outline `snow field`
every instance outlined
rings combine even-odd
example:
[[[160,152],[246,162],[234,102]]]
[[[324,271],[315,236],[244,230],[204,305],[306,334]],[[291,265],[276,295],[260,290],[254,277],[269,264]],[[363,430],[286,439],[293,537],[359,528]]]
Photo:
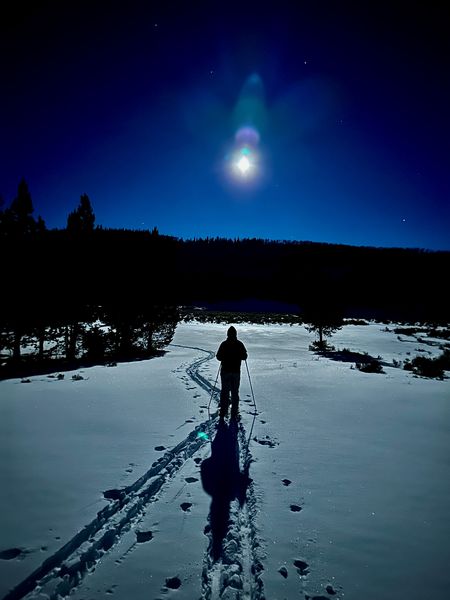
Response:
[[[0,476],[3,483],[0,504],[1,551],[18,550],[16,558],[0,560],[0,596],[7,593],[107,507],[119,502],[104,499],[104,490],[127,490],[125,511],[141,501],[140,508],[117,529],[119,520],[107,520],[98,535],[116,527],[110,548],[104,538],[91,572],[77,581],[57,577],[29,597],[70,591],[75,599],[164,597],[175,589],[178,598],[255,598],[326,597],[375,600],[401,597],[444,599],[449,586],[447,537],[450,530],[448,468],[450,444],[450,382],[415,378],[410,372],[385,366],[385,374],[363,374],[347,363],[316,356],[307,349],[313,337],[301,327],[246,325],[236,327],[249,352],[248,362],[258,413],[255,418],[247,371],[243,368],[241,379],[241,425],[238,435],[241,465],[249,436],[250,481],[242,507],[236,499],[229,502],[230,523],[221,562],[211,561],[211,496],[203,490],[202,465],[210,457],[210,442],[196,444],[196,425],[208,423],[211,440],[216,434],[216,420],[208,421],[209,391],[217,376],[218,361],[208,359],[225,336],[226,325],[180,324],[166,356],[152,360],[83,370],[83,380],[73,382],[68,372],[62,382],[42,375],[25,384],[17,380],[0,382]],[[438,355],[439,348],[383,330],[385,326],[373,323],[367,326],[346,326],[331,339],[334,346],[381,357],[385,363],[415,355],[418,348]],[[172,460],[153,477],[131,489],[162,457]],[[159,476],[162,485],[154,491]]]

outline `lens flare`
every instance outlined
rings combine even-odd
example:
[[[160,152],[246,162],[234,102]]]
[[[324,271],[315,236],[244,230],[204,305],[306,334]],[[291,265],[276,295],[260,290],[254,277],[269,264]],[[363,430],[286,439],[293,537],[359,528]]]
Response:
[[[235,135],[235,140],[238,145],[243,145],[248,144],[251,146],[256,147],[260,140],[260,136],[258,132],[254,127],[248,126],[243,127],[239,128]]]
[[[246,79],[232,116],[232,123],[235,137],[225,155],[225,172],[227,181],[237,189],[251,191],[260,187],[266,179],[265,168],[266,160],[263,152],[260,148],[261,135],[264,131],[267,119],[267,113],[264,100],[262,81],[258,74],[253,74]]]

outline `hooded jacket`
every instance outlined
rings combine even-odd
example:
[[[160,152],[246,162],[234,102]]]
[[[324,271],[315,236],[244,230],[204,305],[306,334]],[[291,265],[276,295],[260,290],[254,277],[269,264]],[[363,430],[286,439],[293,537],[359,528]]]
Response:
[[[220,344],[216,357],[221,363],[221,370],[225,373],[240,373],[241,361],[247,359],[247,352],[243,343],[237,339],[237,333],[235,328],[232,325],[228,330],[227,335],[227,339]]]

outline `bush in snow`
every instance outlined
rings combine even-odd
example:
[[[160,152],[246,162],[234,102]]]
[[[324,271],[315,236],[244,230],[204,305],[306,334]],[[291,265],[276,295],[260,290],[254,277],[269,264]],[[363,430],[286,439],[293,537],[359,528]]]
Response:
[[[309,345],[309,350],[313,352],[333,352],[335,349],[335,347],[331,345],[325,340],[316,340]]]
[[[417,356],[410,361],[405,362],[404,369],[410,371],[419,376],[433,378],[444,379],[444,371],[450,370],[450,349],[445,349],[443,353],[439,356],[434,358],[429,358],[422,356]]]
[[[383,367],[379,361],[379,360],[372,360],[368,362],[358,363],[355,364],[356,368],[362,372],[367,373],[384,373]]]

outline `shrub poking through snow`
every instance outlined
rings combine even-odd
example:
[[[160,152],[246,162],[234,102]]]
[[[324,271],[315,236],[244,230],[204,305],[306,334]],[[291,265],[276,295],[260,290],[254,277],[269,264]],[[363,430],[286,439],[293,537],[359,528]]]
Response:
[[[320,340],[316,340],[309,345],[309,350],[315,352],[333,352],[335,349],[335,347],[327,343],[326,339],[321,341]]]
[[[417,356],[410,361],[405,361],[404,368],[406,370],[412,371],[416,375],[431,378],[444,379],[444,371],[450,370],[450,349],[445,349],[443,353],[439,356],[434,358],[429,358],[422,356]]]
[[[356,363],[356,368],[362,372],[367,373],[384,373],[384,371],[382,366],[379,360],[375,359],[368,362]]]

